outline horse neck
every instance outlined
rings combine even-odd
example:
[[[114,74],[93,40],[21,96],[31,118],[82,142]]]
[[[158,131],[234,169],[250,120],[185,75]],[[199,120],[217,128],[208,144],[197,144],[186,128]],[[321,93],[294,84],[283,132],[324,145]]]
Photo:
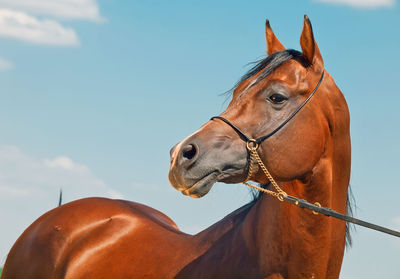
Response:
[[[263,194],[246,217],[243,224],[242,231],[247,246],[251,256],[258,264],[261,274],[269,274],[273,271],[280,274],[286,278],[338,278],[342,261],[345,246],[346,224],[342,221],[315,214],[308,210],[299,208],[293,205],[282,202],[273,197]],[[325,153],[314,168],[311,176],[302,181],[297,180],[281,183],[281,187],[290,195],[304,199],[312,203],[319,202],[322,206],[329,207],[345,215],[347,204],[347,191],[350,173],[350,141],[347,124],[346,132],[335,131],[335,127],[331,128],[332,137],[328,143]]]

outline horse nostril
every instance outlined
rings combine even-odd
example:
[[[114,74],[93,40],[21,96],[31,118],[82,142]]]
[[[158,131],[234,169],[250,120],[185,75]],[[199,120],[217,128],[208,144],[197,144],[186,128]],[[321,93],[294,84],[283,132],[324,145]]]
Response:
[[[185,146],[182,151],[182,156],[188,160],[191,160],[196,156],[197,152],[197,148],[194,144],[190,144],[186,146]]]

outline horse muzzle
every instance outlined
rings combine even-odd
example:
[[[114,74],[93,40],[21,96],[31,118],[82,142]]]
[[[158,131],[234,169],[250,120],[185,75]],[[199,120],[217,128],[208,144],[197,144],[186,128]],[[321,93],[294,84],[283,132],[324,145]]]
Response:
[[[237,183],[241,181],[246,170],[247,162],[247,155],[246,150],[241,141],[238,149],[229,141],[224,137],[216,135],[210,136],[204,136],[198,132],[174,146],[171,150],[171,165],[169,173],[169,180],[171,185],[183,194],[189,196],[198,198],[207,194],[216,182]]]

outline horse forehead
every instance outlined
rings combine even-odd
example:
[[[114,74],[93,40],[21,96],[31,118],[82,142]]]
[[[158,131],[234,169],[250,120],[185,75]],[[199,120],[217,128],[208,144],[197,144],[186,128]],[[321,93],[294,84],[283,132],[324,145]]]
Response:
[[[253,91],[257,91],[262,90],[266,86],[270,80],[279,81],[288,85],[288,87],[294,87],[299,84],[302,87],[309,85],[305,80],[307,73],[307,69],[303,66],[297,60],[291,59],[283,64],[277,68],[267,76],[261,80],[257,81],[257,80],[264,70],[259,71],[258,73],[244,81],[234,90],[233,98],[241,95],[249,90]]]
[[[288,84],[290,86],[301,85],[304,80],[305,80],[307,73],[307,68],[303,67],[300,63],[293,59],[288,61],[278,68],[267,77],[268,78],[281,81]]]

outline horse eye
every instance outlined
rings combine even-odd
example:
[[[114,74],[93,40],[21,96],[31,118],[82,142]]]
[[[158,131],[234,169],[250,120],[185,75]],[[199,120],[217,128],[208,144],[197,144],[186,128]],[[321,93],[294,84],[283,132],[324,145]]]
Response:
[[[285,101],[289,99],[288,98],[280,94],[275,93],[268,97],[271,102],[275,104],[281,104]]]

